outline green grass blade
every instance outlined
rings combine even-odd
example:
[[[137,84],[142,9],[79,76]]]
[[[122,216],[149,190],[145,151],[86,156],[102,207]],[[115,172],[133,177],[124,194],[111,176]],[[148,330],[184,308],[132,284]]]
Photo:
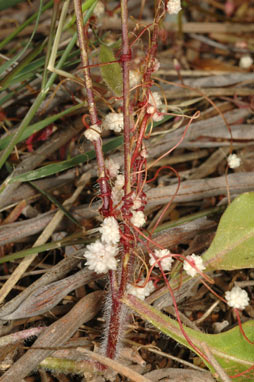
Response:
[[[17,182],[23,182],[30,181],[43,178],[61,172],[78,165],[89,161],[95,158],[95,151],[91,150],[85,154],[81,154],[71,159],[63,161],[59,163],[53,164],[48,165],[32,171],[22,174],[10,179],[9,183]],[[121,136],[115,138],[109,142],[103,145],[103,149],[104,153],[110,152],[118,147],[123,144],[123,137]]]
[[[0,75],[6,71],[8,69],[15,63],[24,55],[31,43],[38,27],[39,21],[41,15],[43,2],[44,1],[40,0],[38,13],[37,16],[34,29],[27,43],[21,52],[20,52],[14,57],[2,65],[1,64],[0,71]]]
[[[82,228],[82,226],[60,202],[54,197],[44,190],[41,189],[37,186],[31,182],[29,182],[30,185],[43,195],[59,208],[68,219],[76,225],[81,228]]]
[[[8,73],[1,81],[0,79],[0,86],[1,90],[3,90],[9,86],[15,76],[24,68],[36,57],[41,53],[45,46],[46,41],[43,42],[43,43],[39,45],[34,49],[23,59],[20,62],[14,69],[9,72]]]
[[[20,26],[18,27],[8,36],[1,42],[0,43],[0,50],[15,37],[24,29],[29,25],[37,18],[38,14],[39,11],[35,13]],[[46,10],[50,8],[53,4],[53,0],[50,0],[47,4],[46,3],[42,9],[42,13]],[[1,0],[0,3],[0,4],[8,1],[8,4],[11,4],[9,0]],[[0,6],[0,11],[1,9],[1,4]],[[7,6],[9,7],[11,5]]]
[[[25,0],[0,0],[0,11],[4,10],[5,9],[9,8],[16,5],[17,4]]]
[[[23,141],[35,133],[38,132],[50,124],[67,115],[70,114],[84,106],[84,102],[80,104],[76,105],[65,110],[61,112],[46,118],[43,120],[29,126],[27,128],[20,137],[17,143]],[[10,142],[14,134],[10,134],[0,140],[0,150],[2,150],[6,148]]]

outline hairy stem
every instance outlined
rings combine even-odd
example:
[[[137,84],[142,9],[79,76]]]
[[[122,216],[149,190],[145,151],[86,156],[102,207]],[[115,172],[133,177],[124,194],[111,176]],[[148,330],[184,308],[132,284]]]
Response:
[[[126,204],[128,196],[131,191],[131,158],[130,135],[130,106],[129,83],[129,62],[131,59],[131,55],[128,36],[128,0],[121,0],[121,7],[122,33],[122,53],[121,57],[123,74],[123,105],[124,127],[124,173],[125,177],[124,194],[123,219],[124,215],[129,213],[128,203]],[[123,245],[123,254],[121,276],[120,285],[117,285],[116,276],[114,272],[110,272],[111,296],[111,310],[107,337],[106,350],[106,356],[113,359],[117,357],[117,350],[121,337],[121,333],[123,330],[123,324],[125,307],[122,303],[121,300],[124,294],[129,277],[130,263],[131,244],[129,240],[124,240]],[[125,237],[129,237],[129,228],[125,223],[124,228]]]

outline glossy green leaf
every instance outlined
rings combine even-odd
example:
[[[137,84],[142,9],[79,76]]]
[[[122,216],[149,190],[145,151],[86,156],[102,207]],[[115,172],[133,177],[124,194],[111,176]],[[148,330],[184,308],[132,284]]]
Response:
[[[122,90],[123,86],[122,81],[122,72],[121,67],[119,63],[109,63],[116,60],[115,56],[112,49],[110,47],[103,45],[101,45],[100,50],[100,62],[104,64],[108,62],[108,65],[101,66],[101,74],[108,87],[112,90],[114,94],[118,96],[122,96]]]
[[[204,354],[202,344],[206,344],[212,354],[226,373],[230,376],[235,376],[236,374],[243,373],[254,365],[254,347],[246,341],[240,331],[238,326],[226,332],[215,334],[209,334],[193,330],[183,325],[184,332],[195,346]],[[178,322],[170,318],[151,306],[129,294],[128,298],[124,298],[123,302],[130,308],[140,315],[143,319],[149,322],[156,327],[160,331],[198,354],[187,341],[180,328]],[[254,319],[243,324],[243,328],[248,338],[252,341],[254,340]],[[254,368],[241,376],[233,379],[236,382],[254,382]],[[215,374],[213,367],[204,359],[202,358],[205,363],[213,374]]]
[[[251,192],[242,194],[231,203],[222,216],[214,239],[209,248],[202,256],[208,270],[231,270],[254,267],[254,192]]]

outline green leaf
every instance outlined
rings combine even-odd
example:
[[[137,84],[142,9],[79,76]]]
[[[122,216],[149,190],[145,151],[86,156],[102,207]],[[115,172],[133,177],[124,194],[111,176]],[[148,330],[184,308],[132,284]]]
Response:
[[[17,4],[25,0],[0,0],[0,11],[4,10],[5,9],[9,8],[16,5]]]
[[[122,81],[122,72],[121,67],[119,63],[109,63],[116,60],[115,56],[112,49],[110,47],[103,45],[101,45],[100,50],[100,59],[101,63],[105,64],[108,63],[108,65],[101,66],[101,74],[108,87],[113,91],[115,95],[120,96],[122,96],[122,90],[123,86]]]
[[[19,138],[20,139],[16,142],[18,143],[26,139],[32,135],[33,134],[39,131],[47,126],[52,123],[66,115],[67,115],[83,107],[85,103],[80,103],[61,112],[48,117],[36,123],[32,124],[25,129],[25,130]],[[0,150],[2,150],[6,148],[10,142],[14,135],[13,133],[7,135],[0,140]]]
[[[62,204],[58,202],[58,201],[55,197],[44,190],[40,188],[31,182],[29,182],[30,185],[47,198],[61,210],[64,215],[72,222],[82,229],[82,226]]]
[[[231,203],[222,216],[214,239],[209,248],[203,255],[203,259],[206,264],[206,270],[231,270],[254,267],[254,192],[251,192],[242,194]]]
[[[183,325],[184,332],[185,332],[193,344],[203,353],[202,344],[205,343],[214,357],[229,376],[234,376],[235,374],[242,373],[254,365],[254,356],[253,345],[249,344],[243,337],[238,326],[226,332],[215,334],[209,334],[196,331]],[[178,322],[170,318],[151,306],[131,295],[129,295],[122,300],[126,305],[140,315],[145,320],[149,322],[162,332],[198,354],[187,341],[180,328]],[[254,340],[254,319],[243,324],[243,329],[248,338],[252,341]],[[235,382],[254,382],[254,371],[253,369],[240,377],[234,378]],[[213,367],[204,359],[202,358],[205,363],[213,374],[215,374]]]
[[[38,16],[38,12],[36,12],[22,24],[19,26],[3,40],[0,43],[0,50],[2,50],[5,45],[10,41],[16,37],[25,27],[31,24],[37,17]],[[0,0],[0,12],[8,3],[8,7],[10,7],[11,6],[11,2],[8,0]],[[49,8],[52,7],[53,4],[53,0],[51,0],[43,6],[42,11],[43,12]],[[17,0],[19,1],[21,1],[22,0]],[[16,0],[12,0],[15,1],[17,1]]]
[[[79,155],[71,159],[63,161],[59,163],[47,165],[36,170],[30,171],[10,179],[9,183],[16,182],[16,181],[21,182],[31,181],[53,175],[60,172],[64,171],[75,166],[89,161],[90,160],[95,158],[95,152],[96,151],[92,150],[84,154]],[[105,153],[110,152],[120,146],[123,142],[123,138],[124,137],[120,136],[113,139],[109,142],[103,145],[103,152]]]
[[[9,60],[0,66],[0,73],[1,75],[7,70],[15,63],[19,61],[19,60],[25,53],[29,47],[32,41],[38,27],[40,17],[42,12],[42,8],[43,2],[44,1],[40,0],[39,4],[39,8],[36,20],[34,29],[28,41],[24,47],[21,52],[20,52],[14,57]],[[3,80],[4,81],[3,77],[1,80],[2,81]]]

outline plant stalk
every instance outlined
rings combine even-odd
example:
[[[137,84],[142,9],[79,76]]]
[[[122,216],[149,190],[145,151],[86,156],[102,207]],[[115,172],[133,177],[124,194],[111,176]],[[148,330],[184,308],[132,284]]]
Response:
[[[91,125],[96,125],[99,123],[98,119],[97,112],[94,100],[93,87],[89,66],[88,53],[83,20],[82,7],[81,0],[74,0],[74,6],[76,17],[77,30],[80,49],[81,57],[81,61],[83,69],[84,79],[87,97]],[[105,175],[104,158],[102,148],[102,142],[100,138],[93,142],[96,154],[98,167],[99,177],[99,182],[101,190],[101,196],[103,203],[101,210],[102,215],[106,216],[110,215],[112,204],[110,196],[110,187],[106,178]]]

